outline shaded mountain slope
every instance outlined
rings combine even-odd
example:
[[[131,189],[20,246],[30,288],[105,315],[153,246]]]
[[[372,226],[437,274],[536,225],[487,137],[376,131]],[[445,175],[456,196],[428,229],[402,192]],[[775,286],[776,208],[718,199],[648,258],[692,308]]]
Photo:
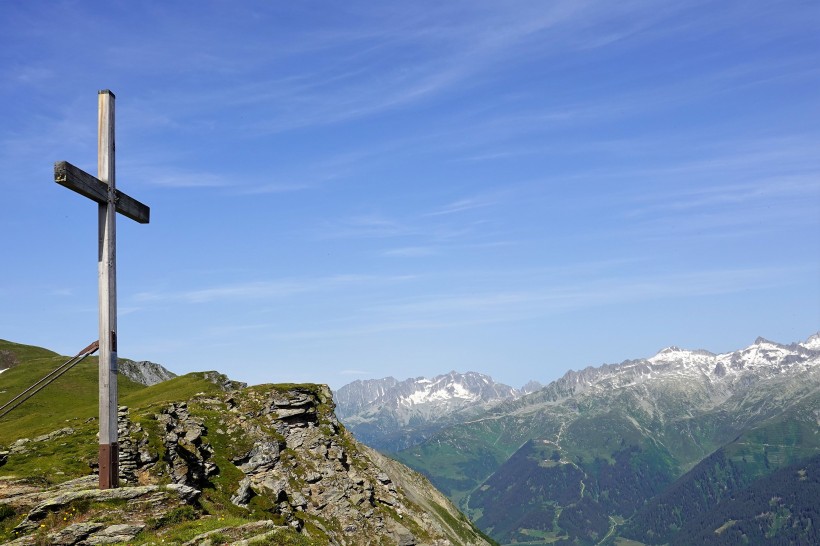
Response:
[[[566,541],[587,544],[616,538],[620,525],[696,465],[720,449],[729,466],[713,468],[714,472],[737,468],[720,486],[732,491],[782,467],[820,453],[817,409],[820,403],[820,336],[815,336],[800,344],[783,345],[760,339],[745,349],[720,355],[670,347],[649,358],[571,372],[536,393],[499,404],[473,420],[445,428],[420,445],[398,453],[399,459],[423,472],[499,541],[531,542]]]
[[[682,522],[680,531],[671,540],[671,546],[683,546],[691,544],[717,545],[738,544],[795,545],[811,545],[820,544],[820,501],[820,456],[815,456],[808,460],[776,471],[770,475],[759,479],[709,511],[702,511],[690,519]]]

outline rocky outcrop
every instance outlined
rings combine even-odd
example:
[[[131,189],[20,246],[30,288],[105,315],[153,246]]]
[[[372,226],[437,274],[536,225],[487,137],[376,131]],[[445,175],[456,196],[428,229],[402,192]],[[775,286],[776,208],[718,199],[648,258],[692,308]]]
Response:
[[[24,517],[14,528],[13,532],[18,538],[6,543],[13,545],[41,544],[82,545],[113,544],[131,540],[151,522],[156,521],[176,509],[195,503],[200,494],[199,490],[182,485],[127,487],[100,491],[96,489],[97,476],[89,476],[44,489],[37,488],[23,482],[5,481],[0,488],[0,500],[5,509],[25,513]],[[90,521],[84,521],[94,515],[96,510],[103,517]],[[61,520],[66,524],[55,528],[52,522]]]
[[[141,408],[121,406],[118,413],[121,477],[123,488],[98,492],[95,475],[45,489],[26,482],[4,489],[0,479],[0,504],[10,505],[21,520],[16,524],[14,544],[33,544],[35,539],[53,544],[103,544],[128,541],[140,533],[164,533],[176,523],[168,514],[184,509],[185,518],[215,517],[226,512],[246,519],[216,529],[210,524],[196,538],[186,540],[190,546],[229,542],[237,544],[276,543],[289,533],[312,544],[346,546],[371,544],[411,546],[486,545],[486,541],[443,496],[436,492],[425,478],[357,443],[336,418],[329,388],[321,385],[266,385],[225,392],[202,393],[187,401],[165,402]],[[81,518],[74,518],[76,506],[98,506]],[[18,451],[37,439],[13,444]]]
[[[156,507],[162,506],[167,507],[169,498],[174,497],[181,503],[189,503],[197,498],[200,493],[198,490],[182,485],[171,484],[162,488],[156,485],[120,488],[105,490],[90,489],[65,492],[58,491],[57,495],[44,500],[31,509],[22,522],[15,527],[16,531],[21,532],[30,531],[37,527],[38,523],[51,513],[55,512],[75,501],[84,500],[99,502],[122,500],[137,502]],[[6,499],[6,502],[13,504],[15,499]]]
[[[32,438],[20,438],[13,442],[6,453],[8,454],[27,454],[34,443],[41,443],[51,441],[55,439],[74,434],[75,430],[70,427],[66,427]]]
[[[156,418],[162,427],[163,434],[162,441],[165,448],[164,460],[169,464],[171,477],[173,483],[200,486],[204,485],[209,477],[217,473],[218,469],[214,463],[209,460],[213,454],[213,449],[210,444],[203,442],[203,436],[207,431],[202,419],[190,416],[186,402],[182,402],[169,405]]]
[[[434,524],[425,520],[417,507],[397,491],[393,481],[341,427],[330,409],[331,392],[325,387],[247,392],[245,401],[230,400],[236,419],[224,421],[229,434],[238,434],[252,439],[251,448],[232,460],[243,476],[230,500],[238,506],[250,507],[254,499],[263,499],[272,504],[272,511],[294,528],[302,528],[303,514],[334,522],[339,531],[326,530],[340,544],[356,544],[359,536],[383,536],[392,538],[393,543],[409,545],[425,543],[426,536],[420,538],[418,530]],[[434,527],[428,535],[445,537],[444,529]],[[247,413],[241,410],[248,407],[255,408]],[[412,522],[413,531],[404,522]]]
[[[133,361],[125,359],[120,359],[118,365],[118,373],[138,383],[148,386],[156,384],[176,377],[176,375],[159,364],[148,361]]]

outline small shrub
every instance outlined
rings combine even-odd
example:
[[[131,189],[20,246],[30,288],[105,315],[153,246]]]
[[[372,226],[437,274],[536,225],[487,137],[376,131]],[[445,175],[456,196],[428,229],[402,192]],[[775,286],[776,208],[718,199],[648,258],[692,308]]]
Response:
[[[151,519],[146,522],[148,528],[156,530],[166,526],[178,524],[187,521],[196,520],[198,517],[195,509],[191,505],[186,505],[175,508],[160,518],[155,519]]]
[[[276,532],[273,536],[268,537],[258,542],[254,542],[258,546],[316,546],[320,543],[306,537],[291,529],[287,529]],[[321,544],[327,544],[327,541],[322,541]]]
[[[16,514],[15,510],[11,507],[5,504],[0,504],[0,522],[8,518],[15,516]]]
[[[208,540],[209,539],[212,545],[216,546],[226,544],[230,542],[230,538],[221,532],[217,532],[210,535],[208,535]]]

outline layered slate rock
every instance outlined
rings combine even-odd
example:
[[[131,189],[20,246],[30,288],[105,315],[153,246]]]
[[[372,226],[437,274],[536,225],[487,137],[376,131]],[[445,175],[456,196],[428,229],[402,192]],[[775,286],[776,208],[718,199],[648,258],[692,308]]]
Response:
[[[6,481],[0,489],[0,501],[5,507],[26,514],[14,529],[14,534],[19,537],[7,544],[23,545],[44,543],[66,545],[88,545],[120,543],[131,540],[141,532],[149,521],[156,521],[179,507],[195,504],[201,492],[188,486],[173,484],[165,486],[153,485],[104,490],[94,489],[98,480],[96,476],[90,476],[43,489],[28,484]],[[77,512],[77,506],[95,506],[101,517],[96,521],[72,521],[87,516]],[[65,525],[53,527],[54,520],[63,520]],[[118,520],[125,523],[113,523]]]

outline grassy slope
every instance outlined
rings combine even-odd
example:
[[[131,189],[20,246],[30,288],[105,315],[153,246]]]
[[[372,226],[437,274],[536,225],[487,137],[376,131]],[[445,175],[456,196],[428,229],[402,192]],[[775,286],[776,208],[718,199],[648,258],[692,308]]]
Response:
[[[59,356],[58,354],[52,351],[39,347],[16,343],[0,339],[0,350],[8,350],[15,354],[21,361],[27,361],[39,358],[45,358]]]
[[[8,444],[21,437],[32,437],[64,427],[78,420],[84,420],[97,415],[97,404],[98,358],[93,356],[87,358],[12,412],[0,419],[0,445]],[[0,349],[9,350],[19,358],[20,364],[0,374],[0,405],[4,404],[67,361],[71,357],[61,356],[45,349],[0,340]],[[121,376],[118,382],[120,397],[124,397],[146,387]]]
[[[96,460],[97,453],[98,379],[98,358],[93,356],[87,358],[0,420],[0,450],[21,438],[34,438],[69,426],[76,431],[69,442],[63,439],[47,442],[34,442],[29,445],[30,457],[12,457],[7,465],[0,468],[0,476],[37,477],[47,476],[50,481],[56,482],[87,474],[92,470],[89,464]],[[212,382],[207,380],[203,372],[180,377],[149,387],[134,382],[123,376],[118,377],[119,404],[141,408],[141,413],[150,413],[152,409],[171,401],[187,400],[197,393],[217,393],[220,389]],[[71,358],[42,348],[0,340],[0,350],[12,351],[19,360],[20,364],[0,374],[0,405],[4,404]]]

